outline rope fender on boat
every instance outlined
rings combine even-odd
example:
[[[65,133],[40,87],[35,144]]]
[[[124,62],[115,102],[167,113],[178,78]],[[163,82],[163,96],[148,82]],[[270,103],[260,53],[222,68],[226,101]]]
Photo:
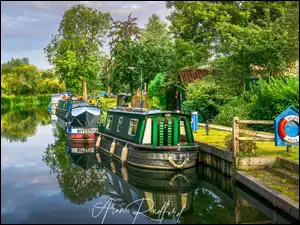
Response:
[[[111,144],[110,151],[111,154],[113,154],[115,150],[115,138]]]
[[[175,163],[171,155],[170,157],[169,155],[168,159],[169,163],[175,168],[181,169],[185,167],[189,160],[189,158],[187,158],[183,161],[184,162],[178,165]]]
[[[96,143],[96,147],[99,147],[101,142],[101,134],[100,134],[97,139]]]
[[[184,174],[180,173],[176,174],[172,177],[168,183],[171,185],[173,185],[176,178],[179,177],[183,177],[186,182],[189,182],[189,180]]]
[[[126,144],[122,149],[121,155],[121,159],[122,163],[126,161],[128,153],[128,146],[127,148],[128,143],[126,143]]]

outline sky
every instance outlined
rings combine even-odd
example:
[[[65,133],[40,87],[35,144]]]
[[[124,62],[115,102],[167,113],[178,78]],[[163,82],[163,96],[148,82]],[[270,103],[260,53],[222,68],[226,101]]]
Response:
[[[166,8],[165,1],[1,1],[1,64],[12,58],[17,58],[28,57],[30,63],[35,65],[41,69],[45,69],[53,67],[48,62],[43,50],[51,40],[51,35],[57,33],[59,25],[65,10],[69,9],[72,5],[79,4],[84,4],[91,8],[95,8],[103,12],[109,12],[114,20],[126,20],[129,14],[132,13],[132,17],[138,17],[138,25],[142,28],[144,27],[152,13],[156,13],[164,21],[170,24],[165,17],[170,14],[170,10]],[[108,46],[104,46],[104,51],[108,52]]]

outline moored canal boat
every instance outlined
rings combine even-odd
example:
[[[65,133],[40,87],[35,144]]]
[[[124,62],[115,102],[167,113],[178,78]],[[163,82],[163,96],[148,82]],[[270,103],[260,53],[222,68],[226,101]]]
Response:
[[[83,99],[79,98],[74,98],[64,98],[59,100],[57,109],[56,110],[56,114],[58,118],[58,121],[62,128],[67,131],[67,136],[68,140],[79,141],[89,141],[93,142],[94,138],[94,133],[98,130],[97,123],[100,119],[100,108],[89,103],[86,103]]]
[[[99,125],[99,132],[95,132],[95,146],[97,150],[106,152],[125,163],[139,167],[155,169],[171,169],[169,170],[185,169],[196,165],[198,156],[198,145],[195,144],[191,126],[191,117],[190,115],[177,112],[154,110],[131,109],[127,110],[122,108],[116,108],[108,111],[105,125]]]
[[[50,114],[54,114],[56,113],[56,109],[58,104],[59,99],[61,99],[61,94],[51,94],[51,101],[48,106],[48,111]]]

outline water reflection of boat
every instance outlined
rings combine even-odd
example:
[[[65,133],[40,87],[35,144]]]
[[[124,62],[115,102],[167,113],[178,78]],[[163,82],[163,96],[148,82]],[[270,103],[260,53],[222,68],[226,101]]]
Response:
[[[196,166],[179,172],[177,171],[166,171],[147,169],[142,169],[128,165],[126,166],[119,161],[102,152],[98,152],[97,159],[104,167],[107,177],[107,185],[117,193],[123,200],[123,204],[127,205],[132,203],[132,211],[140,210],[147,211],[147,215],[157,219],[159,216],[158,210],[165,210],[166,214],[163,218],[175,218],[177,213],[189,211],[192,206],[194,190],[196,189],[199,183],[199,179]],[[140,204],[142,200],[144,200],[144,204]],[[168,217],[167,212],[171,212]]]
[[[143,220],[143,223],[152,222],[160,217],[165,222],[176,222],[178,213],[182,212],[179,223],[214,223],[231,224],[235,223],[246,224],[261,222],[262,223],[294,223],[294,219],[258,198],[251,192],[242,189],[234,184],[231,179],[225,176],[213,168],[203,166],[195,167],[180,171],[168,171],[144,169],[123,164],[119,161],[102,152],[74,154],[68,151],[68,156],[73,166],[66,166],[64,159],[63,154],[58,154],[58,162],[63,163],[58,177],[60,185],[65,196],[74,203],[78,204],[82,204],[93,199],[98,199],[95,204],[101,203],[103,206],[109,200],[112,207],[119,210],[123,210],[128,213],[123,217],[126,222],[133,223],[131,219],[137,211],[142,212],[149,217],[147,220]],[[99,219],[106,217],[105,223],[113,223],[115,217],[110,210],[106,216],[104,211],[99,215]],[[169,213],[171,211],[176,212],[176,215]],[[57,165],[57,162],[50,165]],[[167,212],[163,215],[159,213]],[[140,223],[139,219],[136,223]]]
[[[60,94],[51,94],[51,101],[48,106],[48,112],[51,114],[55,114],[56,112],[56,107],[57,109],[59,99],[61,99],[62,95]]]
[[[55,124],[56,123],[58,118],[57,117],[55,114],[50,114],[50,118],[51,124]]]
[[[97,158],[96,158],[94,153],[82,153],[78,154],[70,152],[68,152],[68,156],[71,161],[73,166],[78,166],[84,169],[85,170],[87,170],[91,168],[97,164],[98,163]]]
[[[93,142],[82,143],[78,142],[68,141],[67,146],[67,151],[74,154],[89,153],[93,153],[94,151],[94,146]]]

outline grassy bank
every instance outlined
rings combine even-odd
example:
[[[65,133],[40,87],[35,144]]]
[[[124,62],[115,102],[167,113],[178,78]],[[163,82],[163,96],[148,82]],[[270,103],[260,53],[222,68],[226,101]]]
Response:
[[[30,106],[46,106],[49,104],[51,97],[50,99],[50,94],[44,94],[46,95],[27,96],[12,96],[2,95],[1,98],[1,111],[5,111],[13,109],[25,107]]]
[[[256,142],[257,146],[257,149],[255,153],[250,156],[280,156],[294,161],[299,162],[299,147],[297,146],[293,146],[293,149],[291,153],[288,153],[285,146],[275,146],[274,141],[269,141],[271,142]],[[227,148],[225,146],[224,139],[227,135],[231,133],[231,132],[226,131],[222,131],[214,129],[210,129],[209,134],[210,135],[206,135],[204,127],[199,127],[199,128],[198,132],[194,134],[194,137],[196,141],[200,141],[215,146],[223,148]],[[246,157],[251,155],[241,154],[240,153],[240,157],[246,156]]]
[[[299,202],[299,188],[297,184],[293,182],[292,182],[288,179],[283,178],[273,173],[263,170],[250,170],[252,171],[247,171],[248,174],[253,176],[258,180],[263,182],[268,186],[278,191],[287,196],[295,201]]]

